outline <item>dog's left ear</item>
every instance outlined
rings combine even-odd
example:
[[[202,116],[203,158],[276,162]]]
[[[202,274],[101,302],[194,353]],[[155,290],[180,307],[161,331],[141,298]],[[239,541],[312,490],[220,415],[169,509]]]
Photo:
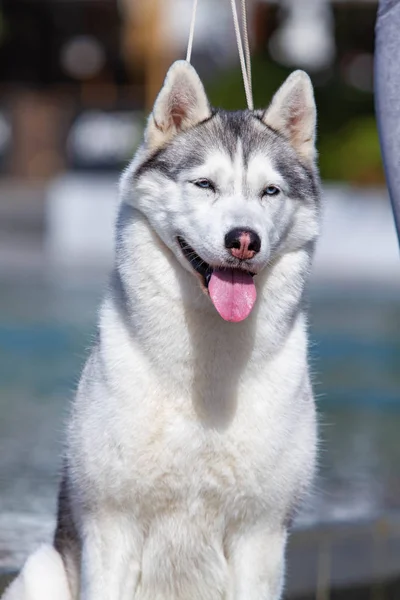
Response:
[[[308,163],[313,163],[316,157],[315,141],[316,133],[316,109],[312,84],[308,75],[304,71],[298,70],[290,75],[276,93],[269,107],[263,117],[264,123],[287,138],[300,157]]]
[[[203,85],[195,69],[187,61],[176,61],[169,69],[163,86],[155,102],[152,114],[151,113],[145,135],[145,139],[149,149],[155,150],[165,144],[179,132],[184,131],[211,117],[211,109]]]

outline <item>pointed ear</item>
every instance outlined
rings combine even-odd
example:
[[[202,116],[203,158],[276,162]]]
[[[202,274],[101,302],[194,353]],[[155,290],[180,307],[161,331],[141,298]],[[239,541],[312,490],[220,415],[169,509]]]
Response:
[[[316,109],[312,84],[310,78],[304,71],[299,70],[292,73],[276,93],[269,107],[263,117],[264,123],[288,139],[301,158],[311,164],[316,158],[315,140],[316,134]]]
[[[176,61],[169,69],[163,86],[155,102],[152,114],[150,115],[145,135],[145,139],[149,149],[155,150],[163,145],[171,139],[178,133],[194,126],[211,116],[211,109],[202,83],[194,68],[187,61]]]

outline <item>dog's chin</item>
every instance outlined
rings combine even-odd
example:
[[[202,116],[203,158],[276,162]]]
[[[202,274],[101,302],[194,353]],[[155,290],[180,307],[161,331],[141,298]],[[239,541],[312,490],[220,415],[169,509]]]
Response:
[[[224,270],[231,269],[248,273],[253,277],[257,274],[245,267],[247,265],[241,265],[239,261],[233,259],[231,263],[227,261],[219,264],[217,262],[211,265],[202,259],[197,253],[192,246],[189,245],[183,237],[179,236],[177,238],[178,244],[185,259],[189,264],[193,273],[199,281],[201,289],[208,295],[208,289],[212,274],[216,270]]]

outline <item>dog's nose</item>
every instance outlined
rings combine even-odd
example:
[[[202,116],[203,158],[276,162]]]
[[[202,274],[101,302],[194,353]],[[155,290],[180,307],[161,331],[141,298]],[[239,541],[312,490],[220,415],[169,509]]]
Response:
[[[261,245],[261,239],[257,233],[250,229],[234,228],[225,235],[225,247],[230,250],[231,254],[236,258],[243,260],[247,260],[251,259],[260,251]]]

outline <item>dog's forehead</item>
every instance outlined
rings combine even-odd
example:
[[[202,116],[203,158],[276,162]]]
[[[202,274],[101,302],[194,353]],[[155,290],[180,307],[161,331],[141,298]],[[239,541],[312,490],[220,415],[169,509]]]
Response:
[[[194,144],[198,144],[206,158],[211,149],[223,151],[234,161],[236,159],[239,146],[244,164],[247,165],[251,157],[256,153],[260,153],[269,154],[269,150],[276,142],[277,135],[273,132],[265,125],[253,114],[247,111],[228,112],[226,111],[218,111],[212,119],[192,131]]]
[[[174,139],[163,151],[162,161],[169,164],[174,172],[194,168],[209,163],[212,157],[220,157],[221,162],[236,164],[239,152],[243,166],[247,169],[251,160],[257,155],[261,155],[272,160],[279,154],[283,156],[287,153],[288,147],[287,143],[265,125],[255,115],[247,111],[230,112],[224,111],[217,111],[212,118]],[[294,153],[289,150],[289,156]]]

